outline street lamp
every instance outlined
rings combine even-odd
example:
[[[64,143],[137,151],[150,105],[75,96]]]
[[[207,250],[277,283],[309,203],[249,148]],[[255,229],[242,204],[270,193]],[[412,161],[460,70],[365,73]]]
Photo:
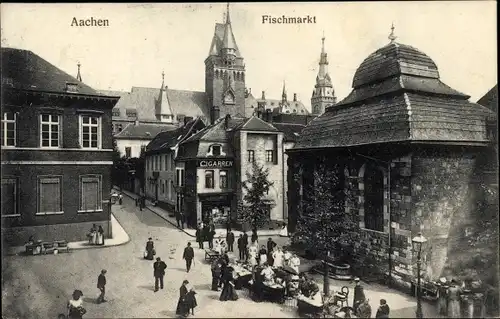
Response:
[[[327,254],[326,258],[323,260],[324,268],[323,287],[324,293],[323,291],[325,299],[326,298],[329,297],[330,293],[329,286],[329,267],[328,260],[329,262],[330,251],[328,251]]]
[[[422,245],[428,240],[424,237],[423,237],[421,233],[418,233],[418,235],[412,239],[412,242],[414,251],[417,251],[417,301],[416,318],[418,319],[423,318],[422,308],[421,301],[421,276],[420,272],[421,266],[421,255]]]

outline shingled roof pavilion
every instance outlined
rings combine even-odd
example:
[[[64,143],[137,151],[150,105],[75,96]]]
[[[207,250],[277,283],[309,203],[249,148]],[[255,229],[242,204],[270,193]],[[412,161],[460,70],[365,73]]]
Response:
[[[411,270],[416,261],[412,249],[412,238],[421,232],[428,240],[422,253],[425,257],[422,267],[424,280],[435,280],[444,276],[460,277],[470,265],[462,264],[464,248],[468,246],[464,228],[478,234],[482,231],[479,220],[484,212],[485,192],[484,184],[492,141],[489,124],[494,113],[484,106],[469,101],[469,96],[450,87],[441,81],[438,67],[430,57],[414,47],[396,42],[392,32],[390,42],[367,57],[355,72],[351,92],[345,99],[327,108],[325,113],[314,119],[303,129],[293,149],[288,151],[288,185],[289,231],[301,231],[310,213],[317,217],[323,211],[306,208],[316,207],[315,190],[320,182],[314,172],[327,176],[324,171],[336,177],[328,188],[342,190],[342,213],[356,221],[359,227],[356,232],[361,237],[352,242],[354,250],[350,263],[372,273],[390,278],[392,284],[409,291],[416,274]]]

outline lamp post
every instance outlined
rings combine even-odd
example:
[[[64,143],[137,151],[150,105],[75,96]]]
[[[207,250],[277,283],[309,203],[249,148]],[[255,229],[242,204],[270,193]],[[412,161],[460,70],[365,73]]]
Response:
[[[327,257],[323,260],[324,268],[323,287],[325,299],[326,298],[328,297],[330,293],[329,288],[329,267],[328,262],[330,254],[330,251],[327,252]]]
[[[421,301],[421,276],[420,272],[421,268],[421,255],[422,245],[428,240],[424,237],[423,237],[421,233],[418,233],[418,235],[412,239],[413,248],[417,251],[417,301],[416,318],[418,319],[423,318],[422,308]]]

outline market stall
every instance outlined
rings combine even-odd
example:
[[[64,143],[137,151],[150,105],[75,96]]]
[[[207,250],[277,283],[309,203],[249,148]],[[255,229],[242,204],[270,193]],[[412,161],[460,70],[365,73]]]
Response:
[[[238,263],[231,263],[230,266],[234,268],[234,273],[233,277],[235,278],[235,289],[239,290],[245,288],[250,288],[251,285],[250,282],[252,279],[252,273],[251,268],[248,264]]]

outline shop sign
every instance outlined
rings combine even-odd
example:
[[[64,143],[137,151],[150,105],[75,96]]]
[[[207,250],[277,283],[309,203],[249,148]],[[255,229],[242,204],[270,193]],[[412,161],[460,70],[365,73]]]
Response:
[[[233,160],[202,160],[198,162],[199,167],[202,168],[229,168],[233,167]]]

